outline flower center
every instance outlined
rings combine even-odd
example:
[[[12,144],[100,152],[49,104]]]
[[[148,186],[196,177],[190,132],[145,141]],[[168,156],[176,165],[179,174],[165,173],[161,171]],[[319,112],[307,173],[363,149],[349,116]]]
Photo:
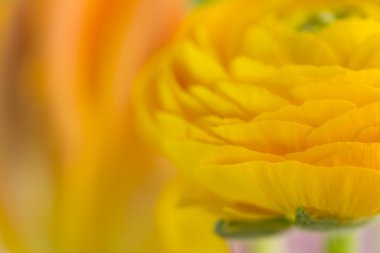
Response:
[[[264,16],[260,21],[253,24],[243,35],[241,50],[239,53],[250,57],[265,64],[275,66],[290,65],[339,66],[351,69],[359,69],[380,68],[380,51],[378,48],[380,41],[380,21],[379,8],[370,8],[351,6],[323,6],[319,8],[305,9],[299,9],[284,16],[281,10],[277,13]]]
[[[343,9],[335,10],[324,10],[313,14],[309,17],[299,26],[299,30],[302,31],[313,32],[317,32],[323,29],[337,21],[355,16],[358,17],[365,18],[366,16],[364,12],[357,8],[353,7],[348,7]]]

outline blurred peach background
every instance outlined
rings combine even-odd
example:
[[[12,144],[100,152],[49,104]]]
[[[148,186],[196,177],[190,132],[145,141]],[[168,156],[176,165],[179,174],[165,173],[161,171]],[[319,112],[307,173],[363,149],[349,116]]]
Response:
[[[156,198],[163,184],[172,174],[171,170],[154,156],[141,140],[135,127],[130,107],[130,90],[133,79],[144,62],[163,46],[170,37],[189,5],[182,0],[118,0],[114,1],[96,0],[60,0],[46,1],[14,0],[0,2],[0,198],[0,230],[4,248],[12,252],[160,252],[160,241],[156,235],[154,216]]]

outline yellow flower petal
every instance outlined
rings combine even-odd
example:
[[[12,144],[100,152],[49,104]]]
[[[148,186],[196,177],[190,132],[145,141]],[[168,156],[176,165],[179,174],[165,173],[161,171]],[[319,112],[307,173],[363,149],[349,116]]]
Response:
[[[289,104],[289,102],[284,98],[265,89],[260,87],[256,87],[249,83],[238,83],[224,82],[219,84],[215,89],[223,96],[231,100],[238,105],[252,117],[255,115],[264,111],[270,111],[275,110]]]
[[[324,66],[327,65],[340,65],[340,61],[336,54],[327,43],[323,40],[312,34],[307,33],[303,34],[302,33],[295,36],[291,36],[289,40],[289,50],[292,56],[292,60],[295,64],[304,65]]]
[[[306,137],[308,136],[312,129],[310,126],[304,125],[298,123],[275,120],[267,121],[249,121],[251,122],[223,126],[213,127],[212,131],[222,138],[228,143],[239,145],[258,151],[268,153],[281,154],[303,150]]]
[[[167,253],[192,253],[196,252],[203,253],[209,253],[213,252],[224,253],[228,253],[228,248],[225,241],[218,237],[213,231],[214,224],[219,218],[213,214],[201,209],[198,207],[189,207],[185,208],[180,206],[180,201],[182,190],[178,183],[174,183],[167,187],[167,188],[161,199],[158,213],[159,225]]]
[[[266,79],[274,75],[275,73],[275,68],[270,65],[266,65],[261,62],[257,60],[253,60],[253,59],[246,56],[239,56],[231,61],[230,66],[230,72],[233,77],[240,81],[247,82],[251,82]]]
[[[276,111],[270,112],[266,112],[259,115],[254,119],[259,120],[276,120],[296,122],[302,124],[313,126],[318,126],[322,124],[328,120],[336,117],[352,109],[357,108],[354,104],[348,101],[338,100],[308,100],[300,106],[286,106]]]
[[[380,170],[379,154],[380,150],[380,143],[370,143],[348,142],[338,142],[336,143],[332,143],[316,146],[301,152],[288,154],[284,156],[285,159],[294,160],[309,164],[329,167],[340,166],[353,166],[372,169],[376,170]]]
[[[319,35],[328,43],[344,62],[345,62],[350,58],[352,54],[366,39],[370,37],[377,32],[379,32],[379,28],[377,22],[371,19],[367,20],[363,20],[358,18],[352,18],[354,19],[345,20],[345,19],[336,21],[335,25],[328,27],[320,32]]]
[[[249,115],[246,110],[233,100],[232,100],[220,93],[216,93],[212,90],[200,85],[193,85],[188,89],[188,93],[192,95],[204,104],[206,108],[208,108],[209,113],[213,115],[217,115],[225,117],[229,117],[233,116],[238,117],[243,117],[247,118],[247,115]]]
[[[243,39],[242,45],[241,54],[249,56],[262,62],[267,64],[270,63],[274,65],[278,65],[283,64],[288,61],[289,56],[287,55],[285,49],[281,48],[281,44],[265,30],[255,27],[247,31],[246,35]]]
[[[225,144],[221,145],[188,140],[179,140],[177,141],[167,141],[163,143],[163,147],[175,165],[182,169],[188,175],[194,176],[194,169],[204,165],[223,164],[232,164],[251,161],[262,161],[260,160],[276,162],[284,160],[282,157],[271,154],[262,153],[238,146],[230,145]]]
[[[380,122],[380,102],[376,102],[371,104],[355,109],[349,111],[335,118],[330,119],[319,127],[313,130],[307,138],[306,143],[307,147],[328,143],[342,141],[348,141],[353,140],[360,141],[362,140],[358,139],[360,131],[368,127],[377,126]],[[370,117],[367,115],[371,115]]]
[[[362,72],[355,75],[349,73],[345,75],[321,81],[299,85],[290,90],[290,94],[295,101],[302,102],[315,99],[334,100],[344,100],[352,102],[359,106],[367,104],[376,101],[380,98],[380,89],[372,86],[376,84],[380,81],[380,76],[369,76],[367,72]],[[330,92],[326,92],[327,89]]]
[[[227,199],[248,203],[277,212],[283,213],[293,218],[297,207],[304,207],[312,211],[317,211],[318,215],[339,218],[348,218],[367,217],[377,214],[380,210],[380,205],[377,200],[380,196],[380,173],[377,171],[349,166],[327,167],[315,166],[293,161],[288,161],[276,163],[257,161],[231,165],[216,165],[199,168],[198,173],[202,183],[215,193]],[[335,192],[339,193],[339,197],[333,193]]]
[[[377,68],[379,67],[379,63],[378,58],[379,53],[377,45],[379,44],[380,40],[380,30],[378,33],[372,36],[359,47],[352,56],[352,57],[349,62],[349,67],[353,68],[354,69]]]
[[[174,66],[178,72],[178,77],[182,80],[186,81],[186,83],[205,83],[210,84],[224,79],[225,75],[224,71],[221,65],[207,53],[203,52],[192,43],[187,41],[179,45],[176,54],[175,54],[177,58],[174,62]]]

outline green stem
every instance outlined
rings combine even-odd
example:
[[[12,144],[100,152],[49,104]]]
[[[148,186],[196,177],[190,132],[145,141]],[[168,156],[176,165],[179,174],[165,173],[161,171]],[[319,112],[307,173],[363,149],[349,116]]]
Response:
[[[328,235],[326,245],[326,253],[356,253],[357,251],[357,244],[355,239],[357,234],[353,233],[342,233],[336,232]]]
[[[284,248],[282,244],[281,246],[281,241],[279,238],[275,237],[267,237],[263,238],[257,239],[253,241],[252,242],[250,246],[250,252],[253,253],[281,253],[283,248]]]
[[[230,252],[233,253],[283,253],[285,248],[281,239],[282,238],[274,237],[261,237],[263,238],[258,238],[251,240],[234,240],[229,242],[230,244]]]
[[[255,244],[253,246],[254,251],[252,252],[259,253],[266,253],[275,252],[273,248],[274,246],[271,241],[270,239],[258,239],[260,240],[256,240]]]

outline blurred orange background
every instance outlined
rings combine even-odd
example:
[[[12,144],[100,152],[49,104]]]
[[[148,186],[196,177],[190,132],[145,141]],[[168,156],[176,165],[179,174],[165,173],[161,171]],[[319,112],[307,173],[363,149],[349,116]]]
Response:
[[[130,90],[133,80],[143,63],[157,52],[170,37],[189,6],[186,2],[179,0],[130,0],[126,1],[84,0],[64,0],[44,1],[15,0],[0,2],[0,221],[0,230],[4,248],[13,252],[161,252],[161,243],[156,233],[154,217],[156,198],[162,186],[173,173],[167,165],[153,154],[142,142],[134,124],[130,103]]]

